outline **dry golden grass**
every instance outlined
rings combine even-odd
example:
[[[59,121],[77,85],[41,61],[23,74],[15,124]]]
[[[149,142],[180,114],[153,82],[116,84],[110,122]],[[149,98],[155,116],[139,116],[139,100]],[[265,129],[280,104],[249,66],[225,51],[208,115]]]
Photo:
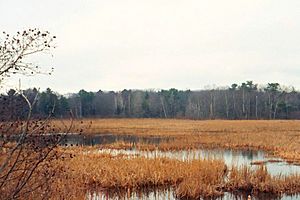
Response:
[[[178,187],[177,196],[214,196],[219,193],[216,188],[224,184],[224,176],[226,172],[226,167],[223,161],[217,160],[196,160],[189,162],[183,162],[175,159],[161,158],[151,158],[139,157],[129,158],[125,156],[113,156],[109,154],[84,154],[77,149],[73,151],[71,150],[65,155],[76,155],[71,160],[70,156],[64,161],[59,162],[58,165],[65,167],[65,173],[61,173],[57,180],[55,187],[60,195],[59,198],[63,198],[63,195],[68,194],[68,198],[72,197],[76,199],[81,190],[81,195],[90,190],[100,189],[134,191],[150,187]],[[186,191],[186,185],[196,181],[204,186],[203,187]]]
[[[77,199],[83,197],[86,191],[102,188],[109,189],[139,190],[144,187],[174,187],[177,196],[181,198],[193,198],[217,196],[226,191],[266,192],[276,194],[286,193],[291,194],[300,193],[300,175],[281,176],[271,177],[264,167],[251,171],[249,167],[239,168],[233,167],[226,182],[222,179],[226,173],[226,167],[222,161],[212,160],[201,160],[189,162],[183,162],[175,159],[161,158],[130,157],[122,155],[114,156],[107,154],[83,154],[82,152],[94,148],[88,147],[67,149],[68,154],[76,154],[75,158],[69,158],[65,161],[57,165],[65,167],[65,172],[60,175],[54,187],[62,197],[67,194],[69,199]],[[209,121],[177,120],[149,119],[86,119],[81,121],[75,121],[78,130],[83,130],[83,134],[121,134],[143,136],[157,136],[167,138],[173,138],[167,142],[162,142],[158,144],[148,144],[136,143],[134,147],[138,149],[151,151],[156,149],[165,150],[172,150],[204,148],[251,149],[267,151],[271,154],[282,157],[292,163],[300,163],[300,121],[226,121],[219,120]],[[123,149],[131,148],[133,144],[120,141],[113,144],[101,145],[101,148]],[[53,124],[59,127],[58,122],[52,120]]]
[[[83,127],[92,126],[85,132],[93,134],[104,133],[125,134],[144,135],[166,135],[168,136],[204,133],[241,133],[262,132],[266,131],[281,132],[296,132],[300,131],[300,126],[299,121],[295,120],[192,120],[170,119],[85,119],[81,120],[76,120],[75,124],[79,125],[80,123]],[[53,124],[61,124],[61,120],[53,120]],[[65,124],[68,125],[69,121],[65,121]]]
[[[266,150],[291,162],[300,163],[300,121],[294,120],[278,120],[274,121],[260,120],[229,121],[223,120],[200,121],[190,120],[164,119],[86,119],[79,120],[74,123],[78,130],[82,129],[84,134],[120,134],[146,136],[156,136],[173,138],[172,142],[163,142],[156,146],[144,144],[139,144],[139,147],[150,150],[156,148],[163,150],[171,150],[193,148],[217,148],[240,149],[251,149]],[[115,144],[118,148],[131,146],[129,144]],[[52,121],[58,128],[61,121]],[[67,120],[64,124],[68,125]],[[114,145],[109,146],[113,147]]]
[[[95,153],[85,154],[86,150],[85,148],[80,149],[75,147],[65,151],[65,160],[57,163],[58,166],[63,168],[62,172],[56,175],[56,181],[51,190],[57,191],[57,195],[52,198],[63,199],[67,194],[68,199],[84,199],[84,195],[88,191],[106,190],[115,191],[124,191],[128,193],[146,188],[162,188],[173,187],[175,193],[178,198],[182,198],[199,199],[199,197],[215,197],[221,195],[225,192],[233,192],[237,191],[242,192],[266,192],[271,194],[280,195],[284,193],[289,194],[300,193],[300,179],[299,175],[279,176],[272,177],[263,166],[259,167],[255,170],[245,167],[240,168],[234,167],[228,170],[223,161],[219,160],[194,160],[186,162],[168,158],[153,158],[120,156],[114,156],[110,154],[99,154]]]
[[[257,170],[251,170],[248,166],[244,166],[240,168],[233,167],[229,175],[229,179],[225,186],[228,191],[243,191],[255,193],[261,192],[275,194],[283,194],[281,193],[290,194],[300,193],[300,174],[294,174],[287,176],[280,176],[280,175],[272,177],[268,172],[265,166],[261,165]]]

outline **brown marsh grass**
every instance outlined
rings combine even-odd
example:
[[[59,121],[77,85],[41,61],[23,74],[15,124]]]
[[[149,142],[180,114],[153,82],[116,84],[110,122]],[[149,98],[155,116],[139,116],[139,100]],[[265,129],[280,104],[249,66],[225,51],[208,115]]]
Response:
[[[247,166],[243,166],[239,168],[233,166],[229,174],[229,178],[226,184],[226,190],[233,192],[238,191],[244,191],[254,193],[258,193],[260,192],[274,194],[294,194],[300,192],[300,174],[292,174],[288,176],[283,176],[279,175],[275,176],[271,176],[264,165],[260,165],[258,169],[252,170]]]
[[[161,158],[151,158],[139,157],[129,158],[125,156],[115,156],[108,154],[83,154],[78,150],[74,150],[72,154],[69,149],[65,161],[58,162],[57,164],[65,167],[64,173],[61,173],[55,185],[56,190],[60,190],[59,195],[67,194],[71,197],[76,197],[79,195],[73,191],[80,191],[84,193],[90,190],[102,189],[111,190],[137,191],[143,188],[162,187],[173,187],[177,188],[177,196],[214,196],[221,193],[217,189],[225,183],[223,178],[226,173],[226,167],[223,161],[217,160],[196,160],[189,162],[183,162],[175,159]],[[195,190],[186,191],[186,185],[193,183],[201,183],[202,187],[199,187]]]
[[[233,167],[228,170],[223,161],[217,160],[198,160],[185,162],[169,158],[159,158],[129,157],[125,155],[114,156],[110,154],[82,153],[88,150],[92,150],[96,147],[76,147],[64,150],[66,156],[64,161],[60,161],[56,164],[64,169],[57,177],[56,181],[53,185],[53,189],[57,191],[59,195],[58,199],[68,197],[68,199],[84,199],[86,192],[100,189],[114,191],[137,191],[143,188],[157,187],[161,188],[172,187],[179,198],[192,198],[220,196],[225,192],[248,192],[255,193],[263,192],[278,195],[300,193],[300,175],[278,176],[271,176],[263,165],[259,166],[254,170],[246,166],[241,168]],[[122,149],[135,148],[148,151],[158,150],[176,150],[206,148],[240,149],[263,150],[285,159],[291,163],[300,163],[300,121],[225,121],[219,120],[209,121],[146,119],[86,119],[75,121],[75,124],[83,134],[106,134],[148,136],[158,136],[172,139],[167,142],[156,144],[118,142],[111,144],[101,145],[96,148]],[[51,122],[58,127],[56,121]]]
[[[176,150],[192,148],[216,148],[264,150],[275,155],[294,163],[300,163],[300,121],[294,120],[239,120],[235,121],[221,120],[200,121],[192,120],[164,119],[85,119],[74,121],[75,126],[82,127],[77,130],[84,130],[82,134],[120,134],[144,136],[156,136],[172,138],[169,142],[163,142],[158,145],[153,146],[148,144],[140,145],[140,148],[149,149],[159,148],[161,150]],[[123,143],[122,145],[118,144],[118,148],[130,146]],[[51,122],[59,127],[60,121],[54,121]],[[68,122],[65,122],[67,127]]]
[[[103,154],[92,153],[86,154],[86,149],[75,147],[64,150],[65,160],[61,160],[56,163],[58,167],[64,168],[61,173],[56,175],[56,181],[52,186],[52,190],[56,191],[59,196],[54,198],[60,199],[65,198],[67,194],[68,199],[84,199],[87,192],[100,190],[113,191],[124,191],[129,194],[132,192],[148,188],[165,188],[172,187],[177,197],[181,199],[199,199],[199,197],[214,197],[222,195],[225,192],[247,192],[256,193],[263,192],[277,195],[288,194],[295,194],[300,192],[300,175],[294,174],[287,176],[271,176],[264,166],[260,166],[255,169],[251,169],[245,166],[240,168],[234,167],[228,169],[222,160],[203,160],[181,161],[176,159],[164,158],[129,157],[124,155],[119,155],[115,156],[107,153]]]

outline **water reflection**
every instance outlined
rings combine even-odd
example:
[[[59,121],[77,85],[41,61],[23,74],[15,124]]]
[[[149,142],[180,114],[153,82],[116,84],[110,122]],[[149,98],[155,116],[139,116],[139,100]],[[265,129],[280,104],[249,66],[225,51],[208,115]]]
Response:
[[[157,190],[143,191],[131,193],[115,193],[104,191],[93,192],[89,192],[87,195],[87,200],[179,200],[175,195],[174,191],[171,189],[167,189],[169,190]],[[280,196],[272,195],[264,193],[253,194],[243,193],[224,193],[224,195],[220,197],[212,198],[199,198],[202,200],[212,200],[210,199],[219,200],[248,200],[248,195],[251,195],[251,200],[296,200],[300,198],[300,196],[295,195],[291,196],[285,195]]]
[[[265,193],[260,193],[253,195],[245,193],[234,194],[230,193],[225,193],[225,195],[221,198],[218,199],[223,200],[248,200],[248,195],[251,195],[251,200],[295,200],[299,199],[300,196],[295,195],[287,196],[289,195],[284,195],[280,196],[272,195]]]
[[[225,164],[230,167],[231,166],[244,166],[242,165],[250,166],[255,169],[258,166],[250,164],[260,161],[264,161],[268,171],[272,175],[288,175],[294,173],[300,173],[300,166],[294,165],[289,164],[280,158],[270,157],[263,151],[253,151],[231,150],[214,150],[202,149],[192,150],[170,151],[161,151],[157,150],[153,151],[142,151],[135,149],[125,150],[105,149],[101,149],[97,151],[100,153],[109,153],[113,155],[124,154],[132,157],[143,156],[147,158],[163,157],[176,159],[184,161],[189,161],[195,159],[220,159],[224,160]],[[268,162],[268,160],[275,160],[278,162]]]
[[[171,158],[185,161],[189,161],[195,159],[223,159],[225,163],[228,167],[233,166],[240,166],[245,165],[254,168],[258,166],[251,164],[259,161],[263,161],[267,168],[268,172],[272,175],[288,175],[294,173],[300,173],[300,166],[290,165],[281,159],[280,158],[270,157],[263,151],[224,150],[210,150],[204,149],[173,151],[161,151],[157,150],[153,151],[141,151],[133,148],[129,150],[125,150],[103,149],[97,150],[97,153],[109,153],[113,155],[123,154],[132,157],[144,156],[148,158],[163,157]],[[106,134],[89,136],[87,135],[71,134],[64,137],[61,145],[73,146],[86,145],[91,146],[101,144],[107,144],[119,141],[123,141],[127,143],[132,143],[132,147],[136,143],[158,144],[161,142],[168,142],[173,138],[166,138],[146,136],[122,135],[118,135]],[[171,188],[165,190],[147,190],[131,193],[133,192],[121,192],[95,191],[87,193],[87,200],[138,200],[177,200],[174,192]],[[267,194],[258,194],[256,195],[252,195],[251,200],[295,200],[300,199],[300,196],[290,196],[286,195],[280,196],[271,196]],[[247,200],[249,194],[244,193],[240,194],[225,193],[221,198],[213,198],[217,200]],[[277,160],[280,162],[267,162],[270,160]]]
[[[149,190],[143,190],[136,192],[129,193],[127,192],[117,192],[99,191],[89,192],[87,195],[87,199],[90,200],[149,200],[175,200],[176,198],[172,189],[156,190],[151,189]]]
[[[166,137],[148,136],[125,135],[105,134],[93,135],[73,134],[68,134],[63,137],[63,138],[61,142],[61,145],[66,146],[92,146],[102,144],[107,144],[114,143],[120,141],[122,141],[133,144],[133,145],[137,143],[154,144],[158,144],[162,142],[168,142],[173,139],[171,138]]]

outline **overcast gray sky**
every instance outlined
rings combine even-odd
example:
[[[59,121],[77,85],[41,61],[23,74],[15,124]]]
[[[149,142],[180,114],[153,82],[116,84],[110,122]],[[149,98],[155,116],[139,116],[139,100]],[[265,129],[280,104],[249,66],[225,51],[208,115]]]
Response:
[[[61,93],[76,92],[83,88],[91,91],[104,90],[139,89],[159,88],[200,89],[207,85],[227,86],[234,82],[239,83],[246,80],[252,80],[258,83],[279,82],[285,85],[293,85],[300,89],[300,0],[209,0],[61,0],[18,0],[0,0],[0,29],[11,33],[28,28],[36,27],[49,31],[58,37],[57,42],[58,48],[53,52],[54,58],[45,55],[43,59],[33,60],[39,63],[55,67],[55,73],[51,76],[39,76],[22,79],[23,87],[49,87]]]

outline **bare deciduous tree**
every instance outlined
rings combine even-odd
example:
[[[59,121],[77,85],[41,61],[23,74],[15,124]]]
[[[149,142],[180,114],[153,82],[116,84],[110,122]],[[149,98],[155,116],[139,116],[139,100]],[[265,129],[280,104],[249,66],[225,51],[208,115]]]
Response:
[[[0,80],[2,81],[7,78],[14,74],[33,75],[40,73],[52,73],[53,68],[48,72],[41,70],[41,68],[33,63],[26,60],[30,55],[41,53],[50,52],[51,49],[56,47],[53,46],[53,42],[56,37],[51,35],[48,31],[41,31],[38,29],[30,29],[19,32],[15,35],[11,35],[3,31],[3,37],[0,41]]]
[[[32,120],[32,111],[37,99],[37,95],[31,100],[20,90],[10,93],[19,97],[20,102],[13,104],[13,109],[19,107],[24,108],[27,112],[26,117],[16,116],[12,116],[9,109],[6,109],[6,104],[1,106],[0,141],[0,199],[28,199],[30,197],[35,199],[40,198],[45,198],[49,192],[47,192],[51,178],[55,175],[55,170],[50,166],[55,159],[59,159],[59,155],[55,148],[60,141],[61,136],[57,134],[47,134],[53,131],[53,127],[49,122],[51,112],[46,119]],[[13,36],[3,31],[4,38],[0,39],[0,86],[3,81],[15,74],[20,74],[28,76],[43,73],[51,73],[53,68],[48,72],[46,72],[38,66],[28,60],[28,56],[48,52],[54,47],[52,44],[56,36],[52,36],[48,31],[41,31],[37,29],[28,29]]]

